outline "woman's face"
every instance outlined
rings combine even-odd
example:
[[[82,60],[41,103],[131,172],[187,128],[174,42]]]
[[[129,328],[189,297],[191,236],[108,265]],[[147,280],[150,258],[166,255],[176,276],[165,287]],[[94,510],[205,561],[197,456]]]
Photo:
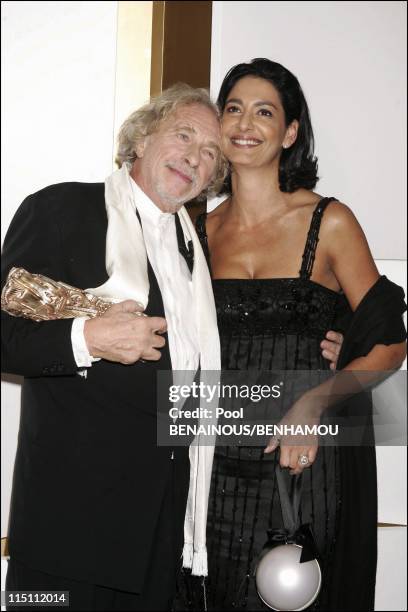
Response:
[[[229,92],[222,117],[222,150],[230,162],[235,165],[240,164],[253,167],[258,167],[270,164],[279,158],[283,147],[289,147],[296,139],[298,122],[294,121],[290,126],[286,126],[284,110],[277,91],[271,83],[261,78],[250,76],[246,76],[239,80]]]

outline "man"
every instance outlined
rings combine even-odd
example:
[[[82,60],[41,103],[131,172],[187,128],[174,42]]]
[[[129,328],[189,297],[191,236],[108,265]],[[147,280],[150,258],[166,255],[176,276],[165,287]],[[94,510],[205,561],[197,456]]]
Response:
[[[219,125],[217,111],[205,91],[176,85],[128,118],[119,136],[119,170],[103,184],[65,183],[48,187],[26,199],[17,212],[6,237],[3,256],[4,276],[14,265],[84,289],[90,287],[95,294],[121,300],[99,318],[35,322],[3,315],[3,370],[24,376],[21,421],[15,468],[9,537],[10,561],[7,583],[8,590],[70,591],[71,609],[112,609],[157,610],[170,608],[183,542],[183,526],[189,480],[188,449],[156,446],[156,370],[196,370],[198,366],[219,369],[218,335],[211,286],[205,261],[186,211],[173,215],[186,203],[223,176],[223,164],[219,149]],[[193,264],[190,240],[195,247]]]
[[[203,254],[183,204],[223,179],[224,168],[219,149],[219,127],[217,111],[204,91],[176,85],[128,118],[120,131],[118,161],[121,167],[102,184],[67,183],[54,185],[28,197],[17,212],[6,237],[3,255],[4,277],[14,265],[90,291],[95,295],[120,300],[99,318],[35,322],[3,315],[3,370],[24,376],[21,421],[15,468],[9,538],[10,562],[7,580],[7,590],[69,591],[71,609],[164,610],[171,606],[183,542],[183,529],[190,470],[188,449],[156,446],[156,370],[219,370],[219,345],[211,285]],[[197,525],[193,513],[187,512],[185,533],[192,565],[202,566],[203,560],[193,558],[205,538],[205,497],[192,478],[194,501],[201,498]],[[190,448],[192,471],[209,469],[205,449],[203,462]]]

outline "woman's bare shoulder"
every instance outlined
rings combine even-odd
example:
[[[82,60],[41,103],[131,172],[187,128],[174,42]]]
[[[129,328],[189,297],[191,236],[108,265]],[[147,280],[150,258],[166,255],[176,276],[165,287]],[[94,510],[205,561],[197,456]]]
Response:
[[[305,219],[312,215],[317,205],[322,198],[322,196],[315,192],[308,190],[304,189],[300,189],[290,194],[285,194],[287,199],[288,207],[292,210],[305,217]]]
[[[332,201],[327,207],[324,213],[324,220],[322,229],[326,232],[332,232],[355,231],[357,230],[362,231],[357,219],[351,208],[346,204],[340,201]]]

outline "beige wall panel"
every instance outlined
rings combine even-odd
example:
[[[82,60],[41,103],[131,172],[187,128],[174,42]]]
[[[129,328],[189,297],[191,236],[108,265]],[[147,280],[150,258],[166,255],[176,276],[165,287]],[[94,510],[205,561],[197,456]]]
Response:
[[[119,129],[124,120],[134,111],[148,101],[150,96],[150,75],[153,2],[149,1],[118,1],[117,47],[115,93],[115,109],[114,132],[115,145]]]

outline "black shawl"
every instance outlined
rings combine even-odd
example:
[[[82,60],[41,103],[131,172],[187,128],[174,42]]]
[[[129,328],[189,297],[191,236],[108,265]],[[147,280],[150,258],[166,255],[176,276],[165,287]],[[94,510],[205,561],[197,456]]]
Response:
[[[337,530],[341,534],[336,543],[333,564],[333,574],[336,578],[331,585],[329,610],[374,610],[374,603],[377,557],[377,486],[375,445],[365,446],[340,446],[338,459],[340,466],[341,507]],[[338,362],[338,369],[344,368],[349,362],[358,357],[367,355],[376,344],[388,345],[404,341],[406,334],[402,316],[406,309],[403,289],[382,275],[363,298],[353,315],[346,334]],[[368,422],[368,428],[372,427],[371,413]]]

